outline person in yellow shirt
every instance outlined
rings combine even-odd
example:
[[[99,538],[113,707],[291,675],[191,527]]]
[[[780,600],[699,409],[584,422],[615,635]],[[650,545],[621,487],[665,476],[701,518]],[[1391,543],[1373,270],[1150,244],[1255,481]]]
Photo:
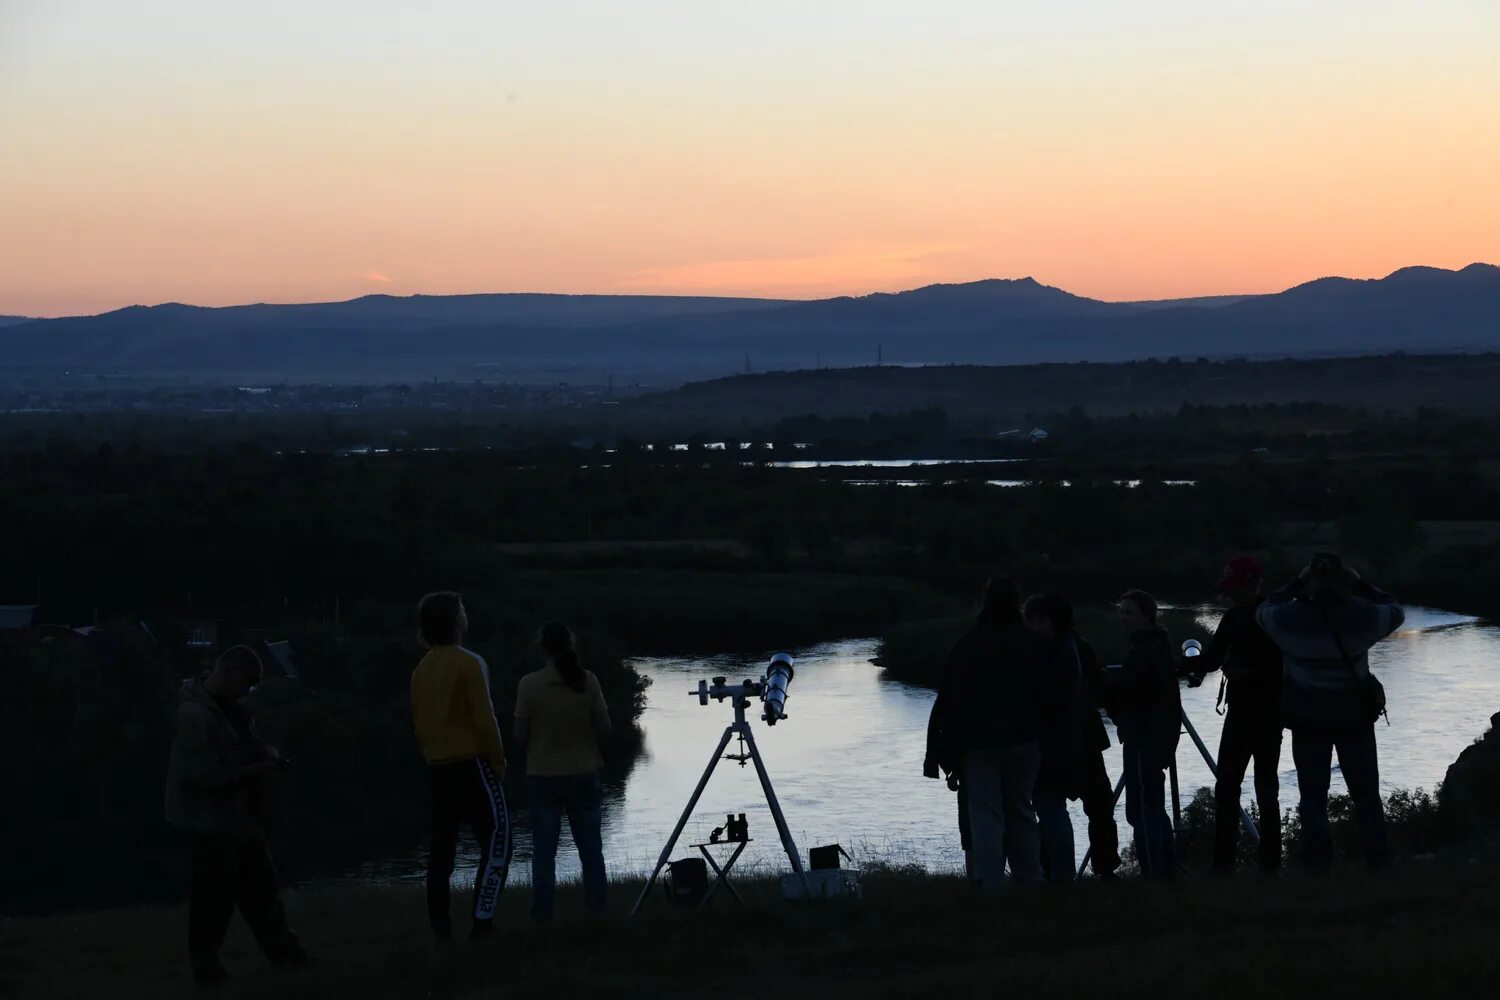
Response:
[[[487,664],[480,656],[461,646],[468,629],[468,617],[459,593],[439,592],[423,596],[418,609],[421,642],[429,649],[413,672],[411,686],[412,711],[417,741],[429,766],[432,831],[426,881],[429,916],[434,933],[441,939],[451,939],[450,885],[460,825],[469,825],[481,850],[473,897],[471,938],[479,938],[490,932],[496,904],[506,882],[511,853],[510,820],[502,784],[506,767],[505,753],[490,694]]]
[[[555,897],[555,860],[562,818],[566,815],[580,858],[586,907],[595,911],[604,909],[607,882],[602,849],[601,743],[610,731],[610,719],[600,684],[594,673],[582,668],[571,631],[561,622],[544,624],[538,642],[547,658],[547,665],[520,680],[515,711],[517,741],[526,751],[528,804],[533,826],[533,919],[544,924],[552,920]]]

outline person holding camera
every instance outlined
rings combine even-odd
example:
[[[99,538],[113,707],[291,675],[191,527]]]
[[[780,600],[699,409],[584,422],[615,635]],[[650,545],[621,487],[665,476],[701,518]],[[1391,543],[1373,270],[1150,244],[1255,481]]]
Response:
[[[491,697],[487,664],[480,656],[462,646],[470,623],[460,595],[452,591],[427,594],[418,606],[420,638],[428,650],[414,670],[411,679],[411,703],[416,739],[428,765],[432,830],[426,879],[427,903],[432,930],[439,940],[451,939],[450,881],[455,865],[458,831],[465,824],[474,832],[480,851],[473,896],[471,938],[478,939],[491,933],[494,912],[507,878],[512,846],[509,814],[502,783],[506,768],[505,752]]]
[[[169,761],[165,796],[166,820],[190,837],[191,885],[188,912],[189,957],[195,982],[207,986],[229,978],[217,955],[237,906],[265,954],[276,964],[300,964],[308,958],[288,924],[264,830],[262,807],[267,779],[281,762],[278,752],[260,738],[244,700],[263,678],[263,665],[253,648],[239,644],[224,651],[206,678],[183,681]]]
[[[1256,613],[1263,600],[1263,572],[1254,557],[1242,555],[1229,560],[1217,587],[1231,602],[1206,649],[1196,661],[1196,670],[1189,678],[1189,686],[1198,687],[1209,672],[1224,670],[1226,713],[1218,752],[1213,870],[1222,874],[1233,870],[1238,839],[1242,782],[1249,762],[1254,759],[1254,782],[1259,812],[1259,865],[1264,872],[1279,871],[1282,850],[1278,775],[1282,741],[1281,701],[1282,691],[1282,652],[1256,621]]]
[[[1130,643],[1123,664],[1109,672],[1106,689],[1108,712],[1115,722],[1122,746],[1127,818],[1133,828],[1136,850],[1142,876],[1159,879],[1171,879],[1175,863],[1174,832],[1166,808],[1165,773],[1174,761],[1181,728],[1181,706],[1176,657],[1167,633],[1158,623],[1158,604],[1148,592],[1132,589],[1121,596],[1116,610]]]
[[[1389,846],[1380,788],[1374,724],[1385,711],[1384,689],[1370,671],[1367,651],[1404,622],[1404,612],[1394,598],[1366,582],[1335,553],[1316,554],[1296,580],[1267,597],[1256,613],[1256,620],[1284,654],[1283,718],[1291,733],[1300,794],[1299,813],[1302,826],[1302,864],[1313,870],[1325,870],[1332,862],[1332,835],[1327,806],[1334,750],[1352,799],[1365,861],[1372,868],[1381,868],[1389,862]]]
[[[953,648],[930,720],[929,732],[939,734],[939,758],[956,761],[968,807],[975,883],[988,890],[1004,888],[1007,861],[1015,881],[1028,885],[1042,881],[1038,820],[1031,801],[1041,761],[1040,741],[1046,647],[1022,622],[1019,587],[1012,579],[996,576],[988,580],[975,626]],[[930,752],[923,773],[936,778],[939,763]]]
[[[586,907],[597,912],[605,908],[607,883],[602,841],[601,744],[612,728],[601,686],[595,674],[581,665],[571,630],[559,621],[543,625],[537,641],[547,658],[547,665],[520,680],[514,712],[517,744],[525,750],[528,803],[533,826],[532,917],[540,924],[553,919],[555,899],[555,861],[562,819],[566,815],[581,862]]]

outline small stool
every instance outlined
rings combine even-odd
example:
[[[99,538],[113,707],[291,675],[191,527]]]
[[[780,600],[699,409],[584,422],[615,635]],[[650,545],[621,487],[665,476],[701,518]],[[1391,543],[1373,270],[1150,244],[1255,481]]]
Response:
[[[698,849],[715,873],[715,878],[705,893],[699,904],[700,908],[707,906],[721,884],[743,905],[744,901],[730,880],[729,873],[740,856],[753,839],[740,841],[713,841],[689,845]],[[735,848],[721,867],[708,848],[734,844]]]

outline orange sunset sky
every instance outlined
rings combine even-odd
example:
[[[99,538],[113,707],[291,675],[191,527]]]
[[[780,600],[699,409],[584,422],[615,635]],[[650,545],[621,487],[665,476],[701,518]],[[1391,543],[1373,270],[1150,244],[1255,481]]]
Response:
[[[0,0],[0,313],[59,316],[169,300],[208,304],[342,299],[368,293],[519,291],[731,294],[806,297],[907,288],[932,282],[1027,276],[1079,293],[1113,300],[1275,290],[1321,275],[1378,276],[1403,265],[1500,262],[1500,4],[1497,0],[1121,2],[791,2],[81,3],[64,0]]]

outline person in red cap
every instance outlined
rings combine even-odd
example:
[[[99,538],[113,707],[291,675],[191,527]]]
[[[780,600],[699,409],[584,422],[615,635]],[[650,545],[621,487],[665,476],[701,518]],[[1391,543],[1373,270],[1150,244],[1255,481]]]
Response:
[[[1233,870],[1238,839],[1241,790],[1248,763],[1254,760],[1254,782],[1260,822],[1259,862],[1262,870],[1274,872],[1280,868],[1282,854],[1278,775],[1282,741],[1281,699],[1282,685],[1282,652],[1256,621],[1256,612],[1263,600],[1263,570],[1251,555],[1238,555],[1229,561],[1217,587],[1232,603],[1199,661],[1199,670],[1188,679],[1191,686],[1200,686],[1205,674],[1222,668],[1225,679],[1223,698],[1227,706],[1218,755],[1213,868],[1222,874]]]

